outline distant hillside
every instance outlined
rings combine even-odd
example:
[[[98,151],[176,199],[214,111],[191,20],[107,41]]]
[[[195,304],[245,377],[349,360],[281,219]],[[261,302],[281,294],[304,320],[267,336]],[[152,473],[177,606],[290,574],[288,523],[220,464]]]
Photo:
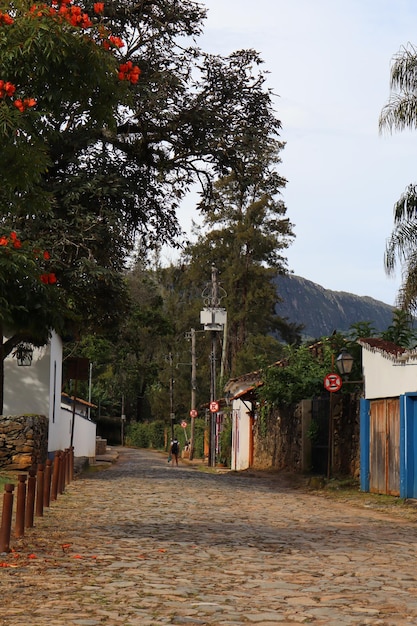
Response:
[[[304,325],[303,335],[310,338],[316,338],[329,335],[335,330],[342,332],[349,330],[351,324],[359,322],[371,322],[376,330],[385,330],[392,322],[393,307],[382,302],[366,296],[362,297],[353,294],[328,290],[315,283],[300,277],[291,275],[292,276],[278,276],[276,280],[278,297],[283,301],[276,304],[276,313],[283,318],[287,318],[289,322]]]

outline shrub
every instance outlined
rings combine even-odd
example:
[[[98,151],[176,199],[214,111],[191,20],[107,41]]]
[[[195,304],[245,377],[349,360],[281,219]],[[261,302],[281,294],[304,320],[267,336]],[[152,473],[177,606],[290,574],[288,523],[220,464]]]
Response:
[[[145,448],[149,447],[149,424],[141,423],[134,423],[128,425],[126,431],[126,441],[127,445],[129,445],[141,448]]]
[[[163,449],[165,444],[165,433],[166,427],[164,421],[155,421],[146,425],[148,428],[148,447],[159,449]]]
[[[140,448],[152,448],[162,450],[169,450],[171,437],[171,432],[169,427],[162,421],[156,421],[147,423],[132,423],[127,425],[126,432],[126,444],[132,446]],[[204,433],[206,429],[205,419],[195,419],[194,444],[194,458],[204,458]],[[174,436],[179,440],[181,449],[185,446],[185,435],[190,436],[190,427],[188,426],[186,434],[180,424],[174,424]]]
[[[224,423],[222,432],[220,434],[220,454],[219,461],[224,464],[229,468],[231,464],[232,438],[232,422],[233,421],[229,420]]]

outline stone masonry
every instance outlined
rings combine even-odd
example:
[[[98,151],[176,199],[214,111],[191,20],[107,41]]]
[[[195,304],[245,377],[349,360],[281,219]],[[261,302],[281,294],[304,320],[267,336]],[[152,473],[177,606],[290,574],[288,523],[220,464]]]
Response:
[[[15,470],[28,470],[33,463],[45,463],[47,456],[48,420],[45,416],[39,415],[23,415],[21,416],[0,416],[0,469]]]

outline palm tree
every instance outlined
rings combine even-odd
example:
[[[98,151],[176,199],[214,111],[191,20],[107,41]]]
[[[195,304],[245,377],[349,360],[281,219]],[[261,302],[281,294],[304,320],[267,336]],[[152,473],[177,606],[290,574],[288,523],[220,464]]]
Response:
[[[387,243],[385,254],[385,268],[388,275],[392,275],[398,261],[402,268],[402,284],[397,296],[397,303],[398,308],[414,313],[417,309],[417,185],[411,183],[394,206],[394,227],[390,238]],[[379,126],[381,133],[384,129],[401,131],[407,128],[417,128],[417,49],[410,44],[400,50],[393,58],[390,83],[391,93],[387,103],[382,110],[379,121]]]

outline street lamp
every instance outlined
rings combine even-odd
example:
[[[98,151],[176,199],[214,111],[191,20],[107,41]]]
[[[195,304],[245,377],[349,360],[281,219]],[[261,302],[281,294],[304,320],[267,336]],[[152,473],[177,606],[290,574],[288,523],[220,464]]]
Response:
[[[343,348],[340,353],[336,360],[336,365],[341,375],[349,375],[352,369],[354,360],[350,353],[348,352],[346,348]]]

